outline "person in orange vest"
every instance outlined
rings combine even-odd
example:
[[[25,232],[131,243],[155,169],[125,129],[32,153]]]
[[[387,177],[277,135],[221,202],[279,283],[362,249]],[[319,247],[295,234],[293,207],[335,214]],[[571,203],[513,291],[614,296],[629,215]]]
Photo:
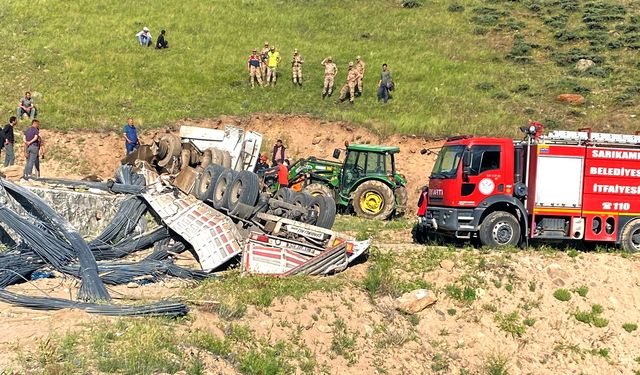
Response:
[[[425,216],[427,211],[428,191],[429,190],[428,186],[424,186],[420,195],[418,202],[418,208],[417,215],[421,217]]]
[[[288,161],[287,160],[283,161],[279,159],[278,161],[277,159],[278,169],[278,182],[281,188],[282,187],[288,187],[288,173],[289,173],[287,165],[288,165]]]

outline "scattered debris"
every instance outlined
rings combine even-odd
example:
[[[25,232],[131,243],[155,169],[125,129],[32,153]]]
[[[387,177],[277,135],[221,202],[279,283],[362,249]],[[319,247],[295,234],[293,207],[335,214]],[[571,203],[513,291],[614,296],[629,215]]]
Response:
[[[561,94],[556,97],[556,100],[560,102],[572,104],[577,105],[581,105],[585,103],[585,99],[582,95],[574,94]]]

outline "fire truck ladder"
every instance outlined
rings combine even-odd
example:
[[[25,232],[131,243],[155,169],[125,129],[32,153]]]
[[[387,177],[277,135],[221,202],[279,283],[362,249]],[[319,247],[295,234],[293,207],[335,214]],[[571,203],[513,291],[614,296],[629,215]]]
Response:
[[[622,146],[627,145],[640,146],[640,135],[610,134],[612,133],[593,133],[589,130],[580,130],[578,131],[553,131],[544,136],[540,136],[540,142],[543,143],[570,144],[576,144],[589,143],[595,145],[618,145]]]

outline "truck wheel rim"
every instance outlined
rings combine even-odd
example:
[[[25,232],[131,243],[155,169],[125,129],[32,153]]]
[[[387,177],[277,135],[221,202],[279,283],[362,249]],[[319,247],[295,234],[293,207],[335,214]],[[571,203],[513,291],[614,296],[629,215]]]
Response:
[[[504,245],[510,242],[513,236],[513,231],[512,226],[505,222],[498,222],[493,228],[492,235],[495,242],[501,245]]]
[[[362,195],[360,202],[360,206],[362,210],[368,213],[374,214],[378,214],[383,208],[384,200],[382,196],[376,192],[370,191]]]
[[[640,251],[640,229],[633,232],[630,238],[631,240],[631,244],[634,248],[636,251]]]

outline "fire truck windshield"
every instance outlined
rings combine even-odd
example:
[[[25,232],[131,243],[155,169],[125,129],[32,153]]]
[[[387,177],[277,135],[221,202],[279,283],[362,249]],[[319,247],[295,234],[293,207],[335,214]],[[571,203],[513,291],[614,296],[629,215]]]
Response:
[[[435,164],[430,178],[455,178],[459,164],[466,146],[460,145],[455,146],[446,146],[441,149]]]

